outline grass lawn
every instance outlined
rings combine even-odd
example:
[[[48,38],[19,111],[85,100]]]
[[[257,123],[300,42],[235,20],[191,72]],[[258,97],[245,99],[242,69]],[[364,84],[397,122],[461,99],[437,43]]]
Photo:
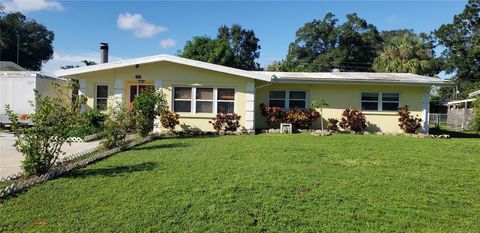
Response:
[[[58,232],[75,231],[94,232],[98,231],[121,232],[151,231],[156,232],[279,232],[358,231],[469,232],[480,232],[480,139],[423,139],[400,136],[335,135],[330,137],[316,137],[309,135],[270,135],[230,136],[207,138],[162,139],[122,153],[65,176],[34,187],[16,197],[0,202],[0,232],[13,231]]]

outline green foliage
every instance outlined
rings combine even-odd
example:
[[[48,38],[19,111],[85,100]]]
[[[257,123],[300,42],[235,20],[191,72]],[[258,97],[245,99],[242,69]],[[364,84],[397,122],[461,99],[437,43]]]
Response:
[[[130,109],[122,105],[120,105],[113,108],[109,108],[106,119],[103,123],[104,127],[105,137],[103,141],[101,141],[101,145],[106,148],[109,149],[120,146],[125,145],[126,135],[129,130],[132,123],[133,118],[133,114]]]
[[[235,132],[240,126],[239,119],[240,121],[241,116],[235,113],[225,113],[221,112],[216,114],[216,118],[209,122],[213,127],[215,131]]]
[[[133,102],[133,110],[135,114],[135,120],[138,132],[140,136],[145,137],[153,130],[154,126],[154,121],[156,117],[161,115],[167,110],[167,106],[165,95],[159,91],[158,91],[153,88],[146,88],[142,93],[137,96]]]
[[[34,20],[27,20],[26,16],[19,12],[14,13],[9,13],[4,15],[0,14],[0,48],[2,56],[1,61],[8,61],[17,62],[17,39],[20,44],[19,49],[19,65],[29,70],[40,70],[43,62],[45,62],[52,58],[53,54],[53,48],[52,43],[54,39],[54,33],[50,31],[43,25],[38,23]]]
[[[171,130],[174,130],[177,125],[180,124],[179,118],[179,114],[176,113],[168,110],[167,110],[161,115],[160,119],[161,125],[165,128],[167,128]]]
[[[268,68],[269,70],[290,71],[319,72],[328,72],[335,68],[339,68],[346,71],[371,71],[371,64],[380,46],[381,38],[375,26],[367,23],[364,19],[358,17],[357,14],[347,14],[347,22],[337,26],[338,20],[333,13],[327,13],[323,20],[315,20],[307,23],[296,32],[296,38],[294,42],[290,44],[288,53],[286,59]]]
[[[234,24],[230,29],[226,26],[222,26],[218,29],[217,38],[213,39],[205,36],[199,37],[195,37],[186,43],[180,56],[191,59],[227,66],[247,70],[260,70],[260,66],[255,60],[259,58],[260,55],[259,48],[260,50],[259,39],[255,37],[253,30],[242,29],[241,25]]]
[[[18,127],[18,119],[12,111],[9,106],[6,106],[6,112],[13,123],[15,132],[19,135],[14,145],[17,150],[23,154],[24,158],[22,161],[22,168],[27,175],[40,175],[47,172],[54,164],[62,152],[60,147],[65,143],[68,136],[68,132],[71,127],[71,119],[72,115],[68,106],[63,103],[65,102],[62,98],[43,97],[35,90],[35,100],[32,104],[35,110],[35,113],[28,115],[28,119],[32,121],[33,125],[31,127],[21,128]]]
[[[475,101],[473,103],[474,113],[474,117],[472,120],[472,130],[479,132],[480,132],[480,97],[477,97]]]
[[[355,109],[349,108],[350,109],[345,109],[342,114],[342,117],[339,124],[340,127],[346,130],[350,130],[356,132],[356,133],[360,133],[364,132],[367,126],[366,124],[366,120],[365,116],[362,112]]]
[[[445,48],[441,55],[443,62],[443,69],[448,73],[455,73],[454,79],[459,88],[460,96],[464,97],[468,95],[467,89],[469,85],[480,81],[480,22],[480,2],[477,0],[469,0],[462,13],[455,15],[452,23],[442,25],[438,29],[433,32],[439,45]]]
[[[408,105],[404,105],[406,106],[401,107],[398,109],[399,121],[399,125],[402,130],[406,133],[412,133],[410,134],[416,133],[421,127],[421,123],[422,119],[417,117],[412,116],[410,115],[410,111],[408,109]]]
[[[377,72],[411,73],[423,75],[428,75],[433,76],[435,72],[435,69],[432,44],[422,39],[415,34],[411,35],[405,34],[400,36],[394,36],[389,38],[379,55],[374,59],[373,69]]]

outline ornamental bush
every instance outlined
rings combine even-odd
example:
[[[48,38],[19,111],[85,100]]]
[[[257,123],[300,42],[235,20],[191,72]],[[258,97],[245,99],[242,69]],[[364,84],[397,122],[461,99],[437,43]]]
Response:
[[[12,124],[12,130],[17,133],[18,137],[14,145],[17,150],[22,153],[25,158],[21,163],[22,168],[27,175],[40,175],[48,172],[58,159],[60,154],[64,154],[61,149],[62,145],[67,141],[69,131],[72,126],[71,122],[72,113],[64,100],[57,95],[57,97],[43,97],[35,90],[35,100],[31,103],[34,108],[35,112],[26,117],[32,121],[33,125],[29,127],[19,127],[18,116],[12,111],[8,105],[4,108]]]
[[[161,115],[160,119],[161,125],[165,128],[167,128],[173,131],[175,127],[179,124],[180,124],[179,118],[179,114],[176,113],[168,110],[167,110]]]
[[[339,121],[337,119],[333,118],[329,118],[328,121],[327,129],[330,130],[334,131],[338,131],[338,125],[337,125]]]
[[[417,132],[421,127],[421,123],[422,119],[417,117],[412,116],[410,115],[410,111],[408,109],[408,105],[404,105],[406,106],[401,107],[398,109],[399,121],[399,125],[402,130],[406,133],[410,133],[412,134],[417,133]]]
[[[361,111],[355,110],[357,109],[348,108],[343,111],[341,120],[340,121],[339,126],[344,129],[353,131],[357,133],[359,133],[363,132],[366,128],[367,127],[366,123],[366,119],[364,115]]]
[[[241,116],[235,113],[225,113],[221,112],[216,115],[216,118],[211,121],[208,122],[212,124],[212,125],[215,131],[226,131],[235,132],[240,126],[239,119],[240,121]]]
[[[128,131],[129,131],[132,124],[133,114],[130,109],[122,105],[113,108],[109,108],[106,119],[103,124],[105,135],[104,140],[100,142],[104,148],[109,149],[120,146],[124,145],[126,141],[126,136]]]
[[[298,129],[308,129],[316,119],[320,118],[320,113],[316,111],[317,110],[311,108],[302,110],[295,108],[291,109],[290,109],[286,112],[284,121],[292,124],[292,125]]]
[[[282,108],[278,107],[271,107],[266,105],[262,103],[260,106],[261,113],[266,119],[266,123],[270,126],[283,122],[286,113]]]
[[[146,88],[142,93],[137,96],[133,102],[133,110],[135,114],[135,118],[137,130],[137,132],[140,136],[145,137],[152,131],[153,131],[155,118],[160,115],[167,110],[167,105],[165,95],[161,92],[152,88]]]

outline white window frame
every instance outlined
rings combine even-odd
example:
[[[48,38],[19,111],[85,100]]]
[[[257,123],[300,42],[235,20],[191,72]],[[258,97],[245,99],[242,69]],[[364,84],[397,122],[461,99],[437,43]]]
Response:
[[[172,105],[172,109],[175,109],[175,101],[191,101],[191,107],[190,112],[178,112],[181,113],[204,114],[217,114],[217,108],[218,102],[226,102],[233,103],[234,105],[234,112],[236,112],[237,105],[236,101],[237,97],[237,92],[236,88],[232,87],[221,87],[199,86],[174,86],[173,89],[172,98],[173,100]],[[204,100],[198,99],[196,98],[196,94],[197,88],[213,89],[213,100]],[[191,94],[191,99],[175,99],[175,89],[178,88],[190,88],[192,93]],[[218,97],[218,89],[233,89],[234,91],[234,100],[219,100]],[[197,101],[204,102],[212,102],[213,106],[212,107],[212,111],[211,113],[199,112],[196,111],[196,103]]]
[[[400,92],[383,92],[367,91],[363,91],[365,92],[361,92],[360,99],[360,108],[363,111],[370,112],[368,111],[379,112],[395,112],[395,110],[383,110],[383,103],[398,103],[398,106],[401,106],[401,94]],[[378,101],[368,100],[362,100],[362,97],[364,93],[377,93],[378,95]],[[363,110],[362,105],[364,102],[373,103],[377,102],[377,110]],[[383,101],[383,95],[384,93],[387,94],[398,94],[398,101]]]
[[[95,110],[98,110],[97,105],[98,105],[97,101],[100,100],[106,100],[107,102],[106,109],[100,111],[104,111],[108,109],[108,105],[109,91],[109,85],[104,83],[95,83],[95,97],[94,106]],[[106,86],[107,88],[107,97],[98,97],[98,86]]]
[[[288,109],[291,107],[289,106],[290,100],[295,101],[305,101],[305,108],[308,108],[308,92],[305,90],[269,90],[268,95],[269,99],[268,103],[270,106],[270,101],[273,100],[284,100],[284,109]],[[305,92],[305,99],[290,99],[290,92]],[[280,91],[285,93],[285,99],[277,98],[270,98],[270,92],[272,92],[273,91]]]
[[[236,112],[236,102],[235,104],[236,96],[236,90],[235,88],[223,87],[217,87],[219,88],[214,88],[214,109],[213,109],[215,114],[219,113],[218,112],[218,103],[233,103],[234,105],[234,112]],[[220,100],[218,96],[218,89],[233,89],[234,91],[234,99],[232,100]]]

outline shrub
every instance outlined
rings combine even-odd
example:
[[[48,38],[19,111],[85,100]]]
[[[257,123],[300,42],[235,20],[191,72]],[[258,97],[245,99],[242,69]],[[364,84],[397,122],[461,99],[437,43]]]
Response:
[[[473,102],[473,106],[474,116],[472,120],[472,130],[479,132],[480,132],[480,97],[477,97],[475,101]]]
[[[297,128],[301,129],[305,129],[309,128],[312,124],[314,120],[320,118],[320,113],[315,110],[310,108],[308,109],[301,110],[294,108],[295,109],[290,109],[286,112],[284,120],[289,123],[291,123]]]
[[[100,127],[94,127],[87,125],[79,124],[70,129],[67,134],[69,138],[70,137],[78,137],[83,138],[87,136],[99,133],[103,131],[103,125]]]
[[[63,100],[58,97],[43,97],[35,90],[35,99],[32,105],[35,109],[34,113],[27,116],[34,124],[30,127],[22,128],[18,127],[19,123],[18,118],[13,112],[8,105],[5,108],[7,114],[12,122],[12,129],[19,135],[14,145],[17,150],[22,153],[25,158],[22,162],[22,168],[27,175],[38,175],[46,173],[55,163],[59,155],[63,153],[61,150],[62,145],[66,142],[71,125],[70,123],[72,115],[70,110]]]
[[[100,142],[102,146],[108,149],[124,145],[125,143],[126,135],[131,125],[132,117],[133,119],[133,114],[130,109],[124,106],[117,106],[117,107],[109,109],[107,116],[104,122],[105,136],[104,140]]]
[[[341,128],[348,130],[355,131],[353,132],[360,133],[362,132],[367,128],[365,116],[362,112],[355,109],[354,109],[348,108],[350,109],[345,109],[342,114],[342,117],[339,124]]]
[[[149,88],[144,90],[141,94],[137,96],[133,102],[133,109],[135,114],[135,118],[136,122],[137,132],[143,137],[147,136],[154,128],[154,121],[156,117],[161,115],[165,111],[167,107],[165,95],[158,91],[153,88]]]
[[[282,108],[278,107],[270,107],[262,103],[260,106],[261,113],[266,119],[266,123],[270,126],[272,126],[283,121],[286,113]]]
[[[209,121],[213,126],[214,130],[218,132],[219,131],[223,130],[224,131],[229,131],[233,132],[237,130],[240,126],[239,120],[242,117],[237,114],[233,113],[224,113],[222,112],[217,114],[215,119],[212,120],[214,121]]]
[[[400,124],[399,125],[402,130],[406,133],[417,133],[418,129],[422,128],[421,127],[421,123],[422,119],[417,117],[411,116],[409,111],[408,108],[408,104],[404,106],[399,108],[398,110],[399,120]]]
[[[174,130],[175,126],[179,124],[179,114],[167,110],[161,115],[160,119],[161,125],[165,128],[167,128],[171,130]]]
[[[106,117],[104,113],[100,112],[101,111],[93,110],[95,111],[90,111],[81,113],[81,121],[83,125],[89,126],[97,128],[101,128],[103,127],[103,123]]]
[[[339,121],[337,119],[333,118],[329,118],[328,121],[327,129],[330,130],[334,131],[338,131],[338,125],[337,125]]]

